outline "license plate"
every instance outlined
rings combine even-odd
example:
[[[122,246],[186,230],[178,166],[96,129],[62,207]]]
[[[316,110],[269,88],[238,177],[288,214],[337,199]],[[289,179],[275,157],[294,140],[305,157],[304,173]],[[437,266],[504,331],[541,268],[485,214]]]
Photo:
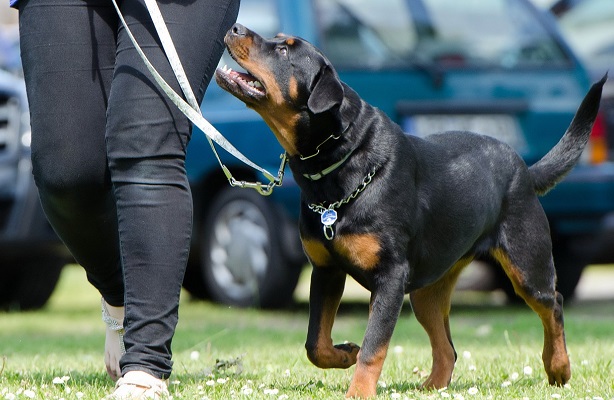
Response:
[[[522,151],[526,146],[526,142],[523,136],[516,120],[513,116],[505,114],[430,114],[426,115],[413,115],[404,118],[402,126],[405,132],[409,134],[424,138],[429,135],[449,131],[468,131],[490,136],[508,144],[518,151]]]

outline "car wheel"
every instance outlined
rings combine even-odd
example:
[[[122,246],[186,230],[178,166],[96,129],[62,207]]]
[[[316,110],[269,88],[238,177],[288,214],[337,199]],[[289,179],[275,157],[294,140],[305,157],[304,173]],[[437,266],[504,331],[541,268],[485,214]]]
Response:
[[[61,271],[66,263],[66,259],[62,257],[50,256],[48,257],[24,258],[19,258],[3,259],[0,263],[0,268],[2,276],[2,284],[0,284],[0,308],[12,311],[21,311],[38,309],[42,307],[46,304],[54,290],[59,279]]]
[[[301,271],[300,266],[290,260],[284,252],[286,218],[272,202],[255,192],[247,189],[228,188],[221,192],[212,203],[207,213],[200,238],[200,262],[203,281],[206,291],[212,300],[220,303],[244,307],[280,308],[290,304]]]

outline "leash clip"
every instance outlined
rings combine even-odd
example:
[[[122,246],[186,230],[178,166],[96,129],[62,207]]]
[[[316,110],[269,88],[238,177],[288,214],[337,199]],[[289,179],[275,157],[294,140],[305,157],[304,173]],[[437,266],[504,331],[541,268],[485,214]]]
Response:
[[[282,185],[287,161],[287,153],[280,154],[281,161],[277,176],[276,178],[269,174],[265,176],[271,181],[267,184],[264,184],[258,181],[255,182],[239,181],[235,179],[229,169],[223,164],[221,164],[222,169],[231,186],[234,187],[255,189],[261,196],[269,196],[273,191],[274,187]]]

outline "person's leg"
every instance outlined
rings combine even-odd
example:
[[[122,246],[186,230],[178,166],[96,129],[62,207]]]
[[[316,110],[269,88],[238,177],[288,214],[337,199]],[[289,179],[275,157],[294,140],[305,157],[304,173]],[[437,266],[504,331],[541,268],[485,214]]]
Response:
[[[127,350],[120,362],[123,374],[132,371],[143,371],[163,380],[171,374],[171,342],[177,321],[179,296],[188,256],[192,226],[192,201],[184,164],[186,147],[190,136],[191,126],[187,120],[157,87],[122,27],[118,34],[117,62],[109,100],[107,134],[107,152],[117,205],[121,253],[126,291],[125,345]],[[160,7],[189,79],[200,102],[223,50],[223,35],[234,22],[238,11],[238,0],[199,0],[187,2],[159,2]],[[152,62],[169,83],[179,91],[178,85],[167,60],[159,46],[153,25],[142,0],[124,0],[120,6],[132,31]]]
[[[55,230],[87,273],[88,278],[111,305],[119,306],[123,304],[123,283],[119,258],[116,211],[107,165],[104,140],[106,120],[106,110],[115,59],[117,23],[113,11],[107,0],[57,0],[52,3],[36,0],[20,0],[20,23],[21,51],[31,116],[33,173],[47,217]]]
[[[113,7],[107,0],[57,0],[53,3],[36,0],[20,0],[20,19],[21,53],[29,100],[32,131],[32,156],[34,177],[39,190],[42,205],[52,226],[77,260],[86,270],[88,279],[104,297],[103,308],[108,316],[119,322],[107,328],[104,358],[108,373],[113,380],[120,376],[119,360],[123,352],[121,329],[123,318],[124,287],[119,255],[116,208],[107,165],[105,142],[106,112],[115,61],[116,48],[117,16]]]

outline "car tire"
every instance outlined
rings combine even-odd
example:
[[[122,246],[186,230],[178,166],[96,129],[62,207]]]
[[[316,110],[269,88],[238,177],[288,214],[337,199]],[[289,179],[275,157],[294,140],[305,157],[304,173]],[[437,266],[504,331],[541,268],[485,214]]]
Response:
[[[204,289],[211,300],[219,303],[242,307],[281,308],[291,303],[301,270],[301,265],[287,256],[284,248],[287,219],[275,204],[252,190],[229,188],[222,191],[213,201],[206,214],[200,238],[200,266]]]
[[[47,257],[15,258],[4,259],[0,261],[0,267],[2,279],[0,286],[0,309],[12,311],[23,311],[39,309],[45,305],[51,296],[57,284],[62,269],[66,263],[66,258],[51,255]]]
[[[572,243],[572,239],[563,237],[553,240],[553,257],[555,266],[557,273],[557,291],[562,294],[564,300],[573,300],[575,291],[584,270],[590,260],[590,253],[584,249],[576,249]]]

